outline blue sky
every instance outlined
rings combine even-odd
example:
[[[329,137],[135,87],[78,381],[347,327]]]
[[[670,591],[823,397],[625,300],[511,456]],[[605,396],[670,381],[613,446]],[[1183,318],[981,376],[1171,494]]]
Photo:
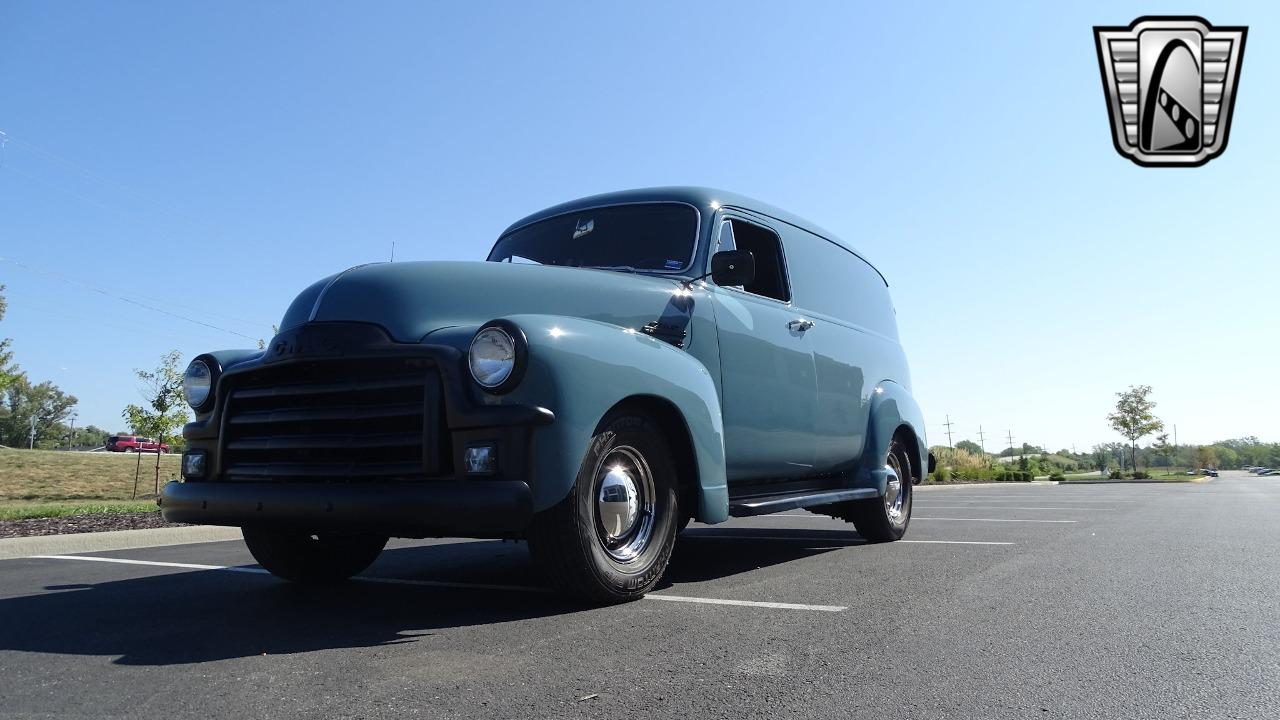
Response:
[[[387,258],[394,240],[397,259],[481,259],[505,224],[541,207],[595,192],[652,185],[702,183],[758,197],[826,226],[858,246],[888,276],[932,443],[945,442],[941,424],[949,413],[957,441],[985,428],[990,449],[1011,429],[1016,441],[1079,448],[1116,439],[1104,421],[1118,391],[1137,383],[1154,385],[1159,414],[1189,443],[1252,434],[1279,441],[1277,189],[1278,46],[1274,33],[1280,7],[1269,3],[924,4],[562,4],[550,9],[523,3],[7,3],[0,12],[0,129],[8,134],[0,174],[0,270],[11,305],[0,335],[13,338],[17,359],[34,379],[51,379],[80,398],[79,421],[119,430],[121,407],[140,398],[130,373],[175,347],[188,356],[266,336],[294,294],[315,279],[356,263]],[[1228,151],[1198,169],[1143,169],[1119,157],[1112,148],[1091,29],[1152,13],[1205,15],[1213,23],[1251,26]]]

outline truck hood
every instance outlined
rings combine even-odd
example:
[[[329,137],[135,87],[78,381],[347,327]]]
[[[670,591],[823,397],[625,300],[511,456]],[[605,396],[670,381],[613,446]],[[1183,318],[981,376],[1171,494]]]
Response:
[[[687,328],[693,301],[677,279],[589,269],[487,262],[431,262],[386,263],[360,266],[314,283],[296,298],[282,320],[281,331],[309,321],[369,322],[380,325],[398,342],[418,342],[430,333],[451,328],[472,328],[495,318],[516,314],[547,314],[590,319],[639,330],[654,322]]]

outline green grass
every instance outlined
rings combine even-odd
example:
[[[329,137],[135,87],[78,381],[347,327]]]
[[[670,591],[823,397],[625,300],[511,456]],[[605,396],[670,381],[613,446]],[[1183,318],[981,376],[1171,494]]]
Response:
[[[156,455],[136,455],[121,453],[94,453],[0,448],[0,506],[15,503],[63,503],[67,501],[109,501],[130,500],[134,484],[134,475],[140,457],[141,463],[138,487],[138,498],[154,495]],[[177,477],[180,469],[180,456],[171,454],[160,456],[160,484]]]
[[[144,500],[140,501],[64,503],[46,504],[5,503],[0,505],[0,521],[42,518],[53,518],[92,514],[152,512],[158,510],[154,500]]]

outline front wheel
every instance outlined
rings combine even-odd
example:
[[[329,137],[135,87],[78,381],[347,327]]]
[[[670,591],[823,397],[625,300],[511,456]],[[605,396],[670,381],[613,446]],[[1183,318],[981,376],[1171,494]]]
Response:
[[[619,414],[602,421],[600,430],[592,439],[570,492],[563,501],[535,516],[528,537],[532,558],[556,589],[594,603],[616,603],[637,599],[653,588],[660,579],[670,559],[681,517],[678,505],[678,484],[674,462],[662,432],[650,418],[634,414]]]
[[[266,570],[280,578],[301,583],[329,583],[345,580],[362,571],[374,562],[387,543],[389,537],[360,533],[347,533],[335,532],[314,534],[299,532],[245,527],[242,531],[245,542],[256,561]]]

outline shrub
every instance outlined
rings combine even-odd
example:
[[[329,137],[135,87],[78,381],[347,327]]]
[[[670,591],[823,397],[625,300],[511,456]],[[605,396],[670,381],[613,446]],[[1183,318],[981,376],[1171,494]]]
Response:
[[[1112,470],[1109,474],[1109,479],[1117,480],[1122,478],[1122,473],[1118,470]]]
[[[1064,474],[1060,471],[1055,471],[1049,474],[1049,481],[1055,481],[1060,482],[1064,480]]]
[[[945,466],[950,468],[955,472],[962,471],[979,471],[989,469],[992,464],[989,456],[972,453],[962,449],[955,449],[938,446],[930,447],[937,460],[939,466]]]
[[[935,482],[943,483],[951,481],[952,477],[952,473],[951,468],[944,466],[937,467],[934,473],[933,478]]]
[[[1132,479],[1149,479],[1150,477],[1149,473],[1142,471],[1137,471],[1132,474]]]
[[[1034,476],[1032,472],[1028,471],[1021,471],[1017,474],[1019,475],[1018,479],[1022,482],[1029,482],[1033,480]]]

